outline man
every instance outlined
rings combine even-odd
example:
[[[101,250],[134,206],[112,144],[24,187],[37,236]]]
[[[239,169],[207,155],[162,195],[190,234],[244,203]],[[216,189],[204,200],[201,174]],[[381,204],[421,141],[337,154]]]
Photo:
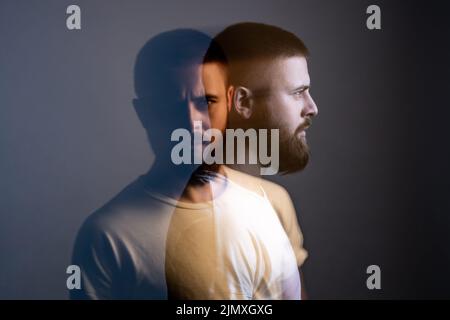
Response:
[[[195,30],[185,29],[162,33],[149,40],[140,51],[135,64],[134,79],[136,98],[133,102],[137,114],[144,128],[155,155],[154,163],[148,173],[139,177],[101,208],[88,217],[78,233],[73,253],[72,263],[80,266],[82,274],[82,290],[72,290],[70,294],[72,299],[168,299],[168,284],[166,280],[166,245],[169,227],[178,208],[177,202],[195,195],[198,202],[205,193],[195,192],[198,188],[203,190],[200,175],[191,176],[200,168],[196,164],[179,166],[174,165],[171,160],[171,133],[178,128],[184,128],[192,132],[192,120],[201,120],[206,129],[210,124],[207,105],[211,105],[211,110],[221,110],[226,98],[216,96],[214,101],[208,101],[202,85],[200,67],[203,63],[205,54],[211,43],[211,38]],[[190,188],[185,187],[193,179]],[[216,72],[217,66],[212,66],[212,70]],[[215,109],[218,102],[221,107]]]
[[[290,173],[302,170],[306,167],[309,159],[309,149],[306,139],[306,129],[312,124],[312,118],[318,114],[318,109],[310,94],[310,80],[307,65],[308,50],[303,42],[292,33],[275,26],[259,23],[246,22],[229,26],[215,37],[215,41],[220,45],[227,59],[229,85],[233,88],[233,107],[229,115],[228,128],[279,129],[280,173]],[[297,261],[299,269],[307,255],[299,255]],[[242,171],[253,172],[249,166],[234,166]],[[306,293],[303,284],[302,289],[302,296],[306,299]],[[291,203],[290,197],[286,194],[284,201]],[[277,208],[277,198],[271,201]],[[297,221],[292,222],[295,226]]]
[[[82,269],[82,290],[71,292],[71,298],[94,299],[167,299],[300,299],[300,283],[296,266],[296,258],[305,256],[301,235],[295,220],[295,213],[284,190],[274,184],[236,172],[219,164],[207,165],[175,165],[171,158],[172,144],[169,137],[175,129],[184,128],[195,134],[195,121],[201,121],[203,130],[213,128],[224,131],[231,104],[232,87],[226,87],[226,61],[219,50],[206,35],[192,30],[176,30],[159,35],[148,42],[138,56],[135,69],[135,85],[137,98],[134,102],[136,111],[147,133],[156,157],[154,165],[146,175],[140,177],[87,219],[77,237],[72,261]],[[204,147],[193,144],[192,149]]]

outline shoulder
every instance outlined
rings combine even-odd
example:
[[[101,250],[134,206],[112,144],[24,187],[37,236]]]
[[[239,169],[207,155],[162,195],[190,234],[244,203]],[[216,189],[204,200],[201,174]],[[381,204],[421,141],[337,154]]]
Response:
[[[86,217],[79,230],[78,234],[78,238],[88,238],[91,240],[106,236],[110,238],[117,237],[123,233],[123,229],[128,225],[132,224],[135,219],[134,217],[150,205],[149,199],[151,199],[146,193],[141,184],[140,179],[136,179],[124,188],[116,195],[99,208],[92,212]]]
[[[78,232],[77,241],[87,244],[103,243],[106,241],[118,247],[126,247],[130,249],[128,244],[134,244],[144,242],[149,239],[158,238],[167,227],[174,209],[174,205],[161,199],[147,191],[142,179],[137,179],[131,183],[110,200],[101,207],[90,214],[84,221]]]

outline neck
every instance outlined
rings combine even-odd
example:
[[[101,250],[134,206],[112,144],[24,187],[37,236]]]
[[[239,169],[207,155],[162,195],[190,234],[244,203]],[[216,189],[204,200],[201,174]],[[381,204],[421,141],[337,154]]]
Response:
[[[203,165],[197,169],[192,176],[182,194],[180,200],[187,202],[192,202],[194,203],[211,201],[214,197],[219,194],[213,194],[211,187],[211,183],[214,183],[220,186],[216,192],[220,193],[223,192],[223,188],[225,187],[223,179],[219,178],[216,174],[226,176],[225,170],[223,165],[215,165],[211,166],[207,165]]]
[[[210,186],[210,182],[215,182],[219,181],[215,173],[225,175],[223,165],[202,165],[198,167],[183,165],[175,165],[157,158],[152,166],[145,176],[146,185],[149,190],[163,194],[175,199],[188,202],[200,202],[211,201],[213,197]]]

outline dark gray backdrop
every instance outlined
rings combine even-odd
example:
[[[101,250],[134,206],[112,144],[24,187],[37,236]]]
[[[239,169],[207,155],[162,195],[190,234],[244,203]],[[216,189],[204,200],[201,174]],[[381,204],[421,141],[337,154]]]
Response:
[[[313,95],[319,108],[319,115],[308,133],[313,156],[309,167],[302,173],[274,179],[288,188],[296,206],[310,256],[304,267],[307,288],[311,298],[417,298],[450,297],[449,206],[448,159],[449,74],[448,49],[449,25],[445,16],[446,6],[431,2],[415,5],[409,1],[258,1],[254,0],[218,1],[1,1],[0,7],[0,298],[63,299],[67,297],[65,269],[69,263],[74,237],[83,220],[138,175],[147,170],[153,158],[131,104],[133,96],[132,69],[137,52],[147,39],[163,31],[180,27],[199,28],[213,33],[234,22],[255,21],[274,24],[294,32],[304,40],[312,53],[309,63]],[[369,4],[378,4],[382,11],[382,31],[367,31],[365,10]],[[65,24],[68,4],[78,4],[82,11],[82,31],[67,31]],[[380,265],[382,273],[382,290],[370,292],[366,287],[366,267],[372,264]]]

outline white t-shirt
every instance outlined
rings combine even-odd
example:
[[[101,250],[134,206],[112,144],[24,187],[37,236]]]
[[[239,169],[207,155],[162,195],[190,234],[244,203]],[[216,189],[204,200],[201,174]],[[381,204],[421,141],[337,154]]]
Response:
[[[214,200],[202,203],[191,203],[179,201],[146,189],[143,177],[139,178],[86,220],[79,232],[74,249],[73,263],[81,267],[82,290],[71,290],[71,298],[78,299],[289,299],[300,299],[300,282],[298,268],[308,255],[302,246],[302,237],[291,200],[283,188],[273,183],[227,168],[225,168],[226,177],[218,176],[210,182]]]

